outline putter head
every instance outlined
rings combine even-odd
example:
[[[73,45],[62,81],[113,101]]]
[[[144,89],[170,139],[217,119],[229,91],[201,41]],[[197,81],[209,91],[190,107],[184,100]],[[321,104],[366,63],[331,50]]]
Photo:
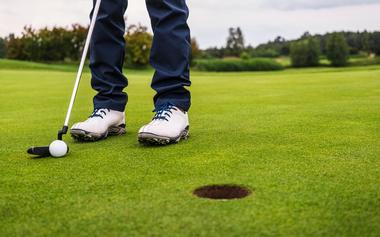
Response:
[[[46,147],[32,147],[27,150],[27,154],[28,152],[29,154],[37,156],[42,158],[43,157],[50,157],[51,155],[49,151],[49,146],[44,146]]]

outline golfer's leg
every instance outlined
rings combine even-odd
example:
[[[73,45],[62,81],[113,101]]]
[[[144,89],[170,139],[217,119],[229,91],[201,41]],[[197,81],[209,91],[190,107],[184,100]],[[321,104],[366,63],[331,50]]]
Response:
[[[125,46],[124,36],[125,30],[124,13],[127,7],[128,1],[126,0],[104,0],[101,4],[95,27],[90,50],[90,66],[92,74],[92,86],[98,93],[94,98],[94,105],[95,109],[105,108],[118,111],[124,111],[127,100],[127,94],[122,91],[127,85],[127,80],[122,73],[122,69],[124,60]]]
[[[189,59],[191,51],[190,32],[187,22],[189,12],[185,0],[146,0],[148,10],[151,18],[151,22],[154,33],[154,38],[152,47],[150,60],[151,64],[156,70],[152,83],[152,87],[157,93],[154,98],[156,108],[168,103],[170,103],[186,111],[190,108],[190,92],[184,86],[190,86],[189,71]]]

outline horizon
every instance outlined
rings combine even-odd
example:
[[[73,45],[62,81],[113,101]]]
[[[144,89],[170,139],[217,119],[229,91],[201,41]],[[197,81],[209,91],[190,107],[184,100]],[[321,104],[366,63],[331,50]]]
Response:
[[[189,3],[190,13],[189,24],[192,30],[192,37],[196,38],[201,48],[218,47],[224,46],[228,33],[228,27],[240,27],[244,33],[246,44],[254,46],[274,40],[278,35],[288,40],[299,38],[305,32],[309,32],[314,35],[337,31],[380,31],[380,22],[377,15],[380,10],[380,0],[339,0],[314,2],[299,0],[292,0],[285,3],[278,0],[242,0],[237,3],[226,2],[222,3],[216,0],[194,0]],[[44,0],[36,0],[32,2],[22,3],[22,0],[15,0],[11,2],[3,3],[0,7],[0,21],[11,23],[0,25],[0,36],[4,37],[12,33],[20,35],[24,26],[29,25],[36,29],[55,26],[64,27],[69,26],[74,23],[85,25],[89,22],[89,14],[91,7],[91,1],[85,0],[59,0],[52,2]],[[141,23],[150,29],[149,18],[143,1],[130,0],[126,15],[128,19],[128,25]],[[212,16],[209,12],[212,7]],[[49,24],[45,20],[49,18]]]

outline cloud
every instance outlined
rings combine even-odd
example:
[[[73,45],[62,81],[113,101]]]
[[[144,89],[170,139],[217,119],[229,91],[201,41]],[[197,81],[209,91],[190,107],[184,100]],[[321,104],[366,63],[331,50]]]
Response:
[[[259,0],[259,6],[267,8],[286,10],[310,9],[317,9],[330,8],[346,6],[360,5],[373,4],[380,3],[380,0],[321,0],[317,1],[313,0],[285,0],[287,1],[281,0]]]
[[[197,38],[202,48],[213,46],[224,46],[227,35],[227,29],[232,26],[241,26],[248,42],[255,45],[273,39],[279,35],[289,39],[299,37],[303,32],[308,31],[312,33],[323,33],[327,31],[352,30],[380,30],[379,14],[380,10],[380,0],[317,0],[239,0],[235,1],[217,0],[189,0],[190,16],[189,22],[192,30],[192,35]],[[24,25],[31,25],[37,28],[45,26],[66,26],[74,23],[89,24],[89,14],[92,4],[92,0],[35,0],[31,1],[19,0],[0,0],[0,36],[4,36],[12,32],[19,34]],[[129,6],[127,12],[128,24],[140,22],[148,27],[150,23],[144,0],[129,0]]]

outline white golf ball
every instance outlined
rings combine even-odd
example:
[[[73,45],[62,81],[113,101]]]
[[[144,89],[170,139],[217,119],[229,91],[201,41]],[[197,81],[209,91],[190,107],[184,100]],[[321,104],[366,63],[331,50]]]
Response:
[[[54,140],[49,146],[49,151],[52,156],[57,158],[65,156],[68,153],[69,149],[67,145],[64,141],[58,140]]]

